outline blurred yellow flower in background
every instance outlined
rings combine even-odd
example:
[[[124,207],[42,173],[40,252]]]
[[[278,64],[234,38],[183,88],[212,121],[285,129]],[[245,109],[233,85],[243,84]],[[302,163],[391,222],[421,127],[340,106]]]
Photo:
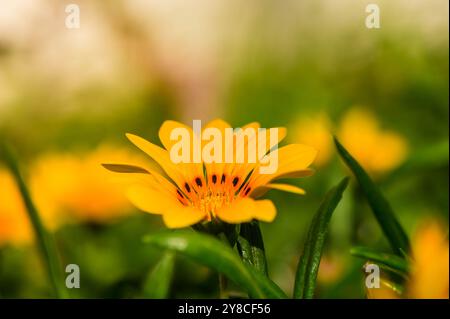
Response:
[[[91,152],[85,153],[49,154],[40,158],[32,167],[32,174],[30,182],[32,193],[38,206],[42,212],[41,214],[50,216],[48,226],[54,228],[65,222],[79,221],[106,222],[128,214],[133,211],[121,190],[121,181],[116,180],[101,167],[100,163],[112,158],[121,161],[128,161],[141,162],[140,157],[122,149],[109,146],[102,146]]]
[[[367,171],[376,175],[385,173],[400,165],[407,155],[408,149],[406,141],[403,137],[396,133],[391,131],[385,131],[380,128],[379,123],[371,112],[358,108],[354,108],[347,112],[341,123],[338,135],[342,143],[347,149]]]
[[[66,223],[75,222],[108,222],[129,214],[134,211],[122,191],[123,184],[120,178],[105,171],[99,163],[112,159],[118,161],[132,161],[146,167],[150,164],[140,157],[120,148],[104,145],[90,152],[80,153],[76,152],[56,153],[48,154],[37,158],[31,165],[29,182],[31,194],[45,226],[52,231]],[[22,244],[28,242],[32,239],[32,228],[19,190],[11,174],[5,169],[0,169],[0,244],[8,242],[16,244]]]
[[[327,164],[333,155],[334,147],[332,139],[332,124],[327,115],[323,111],[310,117],[301,117],[293,126],[294,128],[293,139],[297,142],[312,146],[318,151],[317,157],[314,163],[315,165],[320,166]]]
[[[267,153],[278,152],[278,169],[272,174],[262,174],[258,171],[262,161],[268,158],[268,154],[252,163],[247,160],[241,163],[234,160],[230,163],[204,162],[174,163],[168,154],[175,142],[170,136],[174,129],[185,129],[193,142],[196,137],[192,129],[186,125],[173,121],[165,121],[158,132],[164,149],[136,135],[127,134],[128,139],[160,165],[167,177],[152,169],[146,169],[139,166],[118,164],[104,164],[107,169],[129,176],[130,182],[137,182],[127,190],[128,197],[135,206],[144,211],[161,215],[166,226],[170,228],[186,227],[201,222],[211,221],[217,218],[228,223],[242,223],[255,219],[267,222],[273,221],[276,215],[276,209],[271,200],[254,200],[270,189],[275,189],[303,194],[304,190],[292,185],[272,183],[275,179],[293,177],[297,178],[312,175],[312,170],[308,168],[315,159],[317,152],[313,147],[300,144],[291,144],[269,152],[276,144],[264,143]],[[224,121],[217,119],[207,124],[204,128],[217,128],[220,132],[222,146],[228,145],[225,140],[225,130],[232,127]],[[286,136],[286,129],[278,127],[278,143]],[[260,129],[259,123],[254,122],[242,127],[242,132],[249,128]],[[236,138],[229,146],[236,157],[238,148]],[[247,154],[249,139],[243,144],[244,154]],[[189,143],[190,154],[193,154],[194,143]],[[135,180],[137,176],[141,177],[140,181]]]
[[[412,253],[411,268],[406,285],[406,289],[403,293],[399,293],[389,280],[381,279],[380,288],[372,288],[366,290],[368,298],[375,299],[395,299],[399,298],[424,299],[449,299],[449,243],[447,235],[440,224],[435,221],[431,221],[421,225],[419,229],[414,235],[412,242]]]
[[[0,168],[0,246],[7,243],[20,244],[29,242],[33,235],[30,222],[27,215],[23,201],[18,188],[12,176],[6,169]]]
[[[408,297],[413,298],[418,298],[449,299],[449,244],[447,234],[437,222],[430,222],[421,226],[415,235],[412,242],[413,258],[414,259],[411,271],[411,278],[408,288]]]
[[[53,230],[65,222],[67,216],[60,209],[60,199],[74,183],[76,177],[84,173],[81,171],[75,156],[68,153],[66,154],[52,153],[54,154],[47,154],[37,158],[35,162],[31,163],[31,174],[29,182],[30,190],[33,198],[42,218],[46,220],[45,226]]]

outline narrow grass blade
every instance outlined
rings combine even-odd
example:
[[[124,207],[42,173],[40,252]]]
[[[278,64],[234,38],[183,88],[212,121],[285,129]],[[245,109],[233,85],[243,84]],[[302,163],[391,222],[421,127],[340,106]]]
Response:
[[[237,247],[243,261],[252,267],[257,271],[262,274],[268,276],[268,271],[263,240],[258,221],[252,221],[252,222],[241,224],[240,228],[240,232],[237,241]]]
[[[387,266],[392,269],[400,272],[403,274],[407,274],[409,270],[409,266],[408,261],[398,256],[390,254],[377,252],[364,247],[355,247],[350,250],[352,255],[381,264]]]
[[[174,270],[175,262],[175,253],[172,251],[166,251],[163,255],[159,262],[155,266],[149,274],[144,284],[144,288],[143,292],[144,298],[157,299],[163,299],[169,296],[170,287],[172,280]]]
[[[282,299],[287,299],[288,297],[281,288],[268,277],[266,275],[262,274],[259,272],[254,270],[250,265],[246,265],[250,270],[255,279],[256,280],[263,291],[267,298]]]
[[[204,234],[187,231],[176,231],[174,232],[166,232],[145,236],[143,240],[144,242],[160,248],[172,250],[187,256],[196,261],[224,275],[246,291],[251,298],[283,298],[285,297],[276,292],[272,289],[265,289],[273,285],[266,279],[255,276],[251,270],[242,262],[237,254],[228,246],[219,240],[213,237]]]
[[[302,298],[309,299],[313,298],[317,275],[320,263],[323,248],[328,228],[329,222],[334,211],[342,197],[342,195],[347,186],[349,179],[347,176],[336,186],[329,191],[326,195],[312,221],[310,226],[304,247],[303,253],[300,259],[297,270],[294,288],[294,298]]]
[[[410,244],[407,236],[396,217],[389,203],[378,188],[373,182],[369,176],[360,165],[339,142],[336,138],[333,138],[339,154],[347,166],[351,169],[366,197],[373,212],[385,235],[389,241],[392,248],[397,255],[403,255],[409,251]]]
[[[47,232],[41,220],[37,209],[31,197],[27,186],[23,178],[15,157],[10,149],[3,144],[1,152],[4,155],[5,163],[10,170],[16,182],[25,205],[27,212],[35,233],[47,270],[55,295],[59,298],[65,298],[67,295],[63,283],[62,269],[58,257],[53,237]]]

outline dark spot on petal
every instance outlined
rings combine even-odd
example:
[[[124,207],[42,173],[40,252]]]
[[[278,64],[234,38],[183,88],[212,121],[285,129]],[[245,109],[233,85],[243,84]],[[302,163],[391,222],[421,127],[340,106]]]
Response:
[[[215,184],[217,181],[217,177],[214,173],[214,175],[212,175],[212,182]]]
[[[196,184],[200,187],[202,187],[202,181],[198,176],[195,180]]]
[[[187,192],[189,193],[190,191],[190,187],[188,183],[184,183],[186,184],[184,185]]]
[[[244,195],[248,195],[249,191],[250,193],[251,188],[250,187],[246,189],[244,193]]]
[[[180,192],[181,191],[177,189],[177,194],[181,197],[183,197],[182,193]]]
[[[232,182],[233,186],[236,186],[239,181],[239,178],[237,177],[235,177]]]
[[[221,180],[221,184],[224,184],[226,179],[225,174],[222,174]]]

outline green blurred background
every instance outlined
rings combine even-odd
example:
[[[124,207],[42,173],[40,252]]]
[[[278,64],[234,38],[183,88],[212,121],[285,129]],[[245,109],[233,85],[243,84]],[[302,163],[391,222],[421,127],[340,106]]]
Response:
[[[420,220],[437,217],[448,228],[448,189],[449,31],[448,0],[376,1],[380,8],[381,29],[367,29],[365,6],[374,1],[292,0],[282,1],[143,1],[139,0],[119,1],[14,1],[0,0],[0,138],[15,148],[26,175],[30,176],[33,162],[47,152],[87,152],[106,142],[134,151],[123,135],[130,131],[156,142],[159,127],[164,120],[172,119],[191,124],[193,119],[211,120],[220,116],[236,127],[256,120],[264,127],[288,126],[288,141],[295,141],[296,120],[323,112],[337,128],[348,110],[356,106],[370,110],[382,127],[400,134],[409,146],[407,158],[399,166],[380,177],[378,181],[408,233],[412,233]],[[164,228],[160,218],[130,209],[133,213],[108,223],[88,221],[68,224],[54,231],[64,264],[77,263],[81,270],[81,288],[70,291],[72,297],[142,297],[142,283],[161,253],[140,243],[144,234]],[[268,196],[277,205],[278,215],[274,223],[262,225],[271,278],[287,291],[291,291],[296,267],[310,220],[327,190],[347,173],[335,154],[313,177],[295,182],[307,191],[307,196],[271,192]],[[365,202],[353,184],[333,217],[317,294],[318,298],[364,298],[362,261],[349,255],[349,248],[355,244],[390,250]],[[49,297],[48,283],[37,251],[32,243],[18,245],[5,241],[0,248],[0,298]],[[218,292],[216,273],[178,256],[171,297],[216,297]],[[65,6],[70,3],[78,4],[80,9],[80,29],[65,28]]]

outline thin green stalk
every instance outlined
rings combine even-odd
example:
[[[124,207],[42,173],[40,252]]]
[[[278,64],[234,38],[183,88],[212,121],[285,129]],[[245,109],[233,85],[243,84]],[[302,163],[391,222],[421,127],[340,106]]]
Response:
[[[385,265],[399,272],[404,275],[408,274],[410,270],[410,266],[407,260],[396,255],[385,253],[375,251],[365,247],[353,247],[349,252],[354,256],[366,259],[375,262]]]
[[[222,299],[227,299],[229,298],[228,289],[228,281],[226,276],[225,276],[221,273],[218,274],[219,286],[219,298]],[[217,234],[217,238],[221,240],[223,243],[232,248],[230,241],[228,237],[224,232]]]
[[[27,212],[35,233],[43,258],[45,262],[49,278],[52,284],[55,296],[59,298],[63,298],[67,296],[62,284],[63,282],[61,268],[56,250],[55,244],[52,237],[45,228],[41,220],[37,209],[33,202],[26,184],[23,178],[16,159],[15,157],[9,148],[3,145],[2,149],[7,167],[9,168],[16,182],[24,202]]]
[[[223,274],[219,273],[218,277],[219,281],[219,298],[222,299],[227,299],[229,298],[228,291],[228,283],[227,279]]]
[[[225,244],[231,248],[233,248],[236,242],[237,238],[237,232],[236,225],[228,224],[218,221],[214,221],[205,225],[199,224],[193,226],[193,230],[203,233],[209,234],[219,239]],[[219,290],[219,297],[222,299],[229,299],[228,282],[227,277],[220,273],[218,274]]]
[[[327,193],[322,202],[311,223],[304,246],[303,253],[298,264],[293,293],[294,298],[299,299],[312,299],[314,296],[317,276],[321,260],[329,223],[333,213],[339,203],[348,184],[349,178],[345,177],[339,184],[334,187]]]

